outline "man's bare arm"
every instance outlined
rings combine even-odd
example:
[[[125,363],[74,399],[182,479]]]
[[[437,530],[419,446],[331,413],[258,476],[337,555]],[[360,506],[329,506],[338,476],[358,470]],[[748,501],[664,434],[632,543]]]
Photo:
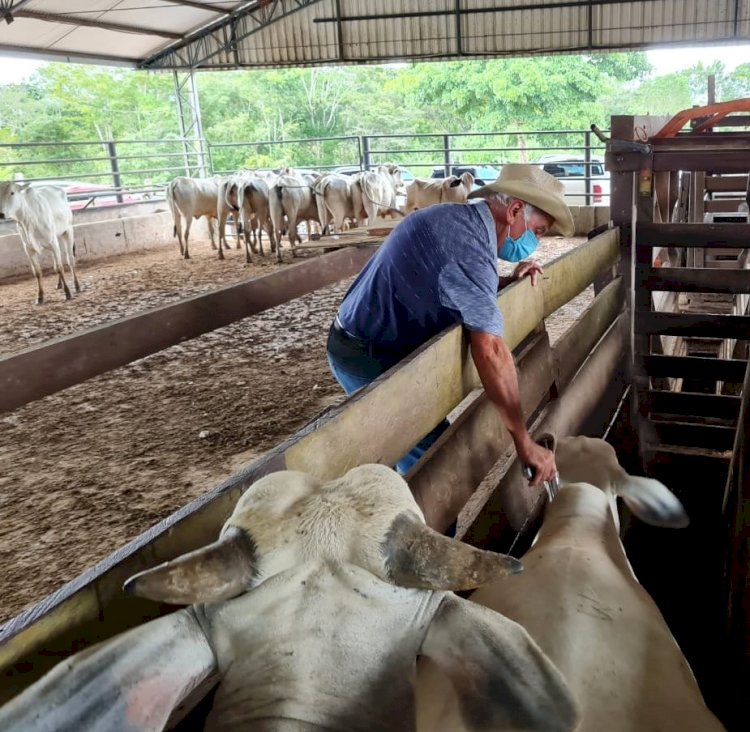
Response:
[[[535,443],[531,438],[526,428],[521,407],[517,374],[512,355],[503,339],[491,334],[480,332],[470,332],[471,350],[473,359],[488,398],[497,407],[505,426],[513,438],[519,458],[536,470],[532,486],[555,477],[556,469],[553,454]]]

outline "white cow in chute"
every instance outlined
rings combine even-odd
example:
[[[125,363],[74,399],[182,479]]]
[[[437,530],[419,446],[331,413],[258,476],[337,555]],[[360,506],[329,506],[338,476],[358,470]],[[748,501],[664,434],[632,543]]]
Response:
[[[285,471],[264,476],[243,495],[215,543],[135,576],[125,585],[129,592],[159,601],[191,606],[139,627],[66,660],[0,710],[0,727],[4,732],[161,730],[175,707],[208,678],[216,674],[219,680],[205,729],[252,730],[256,732],[414,732],[413,680],[417,655],[429,657],[453,681],[468,729],[483,730],[494,724],[508,730],[550,732],[572,730],[578,718],[577,708],[560,674],[520,626],[487,609],[453,595],[447,590],[472,588],[498,575],[518,572],[522,565],[512,558],[478,550],[430,530],[403,479],[384,465],[368,465],[355,468],[340,479],[326,482],[298,472]]]
[[[679,500],[657,480],[628,475],[618,462],[614,449],[602,440],[577,437],[560,440],[555,454],[561,482],[560,491],[546,509],[543,525],[531,549],[523,556],[524,574],[509,582],[500,577],[471,594],[471,600],[523,625],[561,671],[582,708],[583,718],[576,732],[718,732],[724,728],[706,706],[690,668],[655,603],[634,576],[620,539],[616,500],[619,495],[635,515],[652,525],[677,528],[686,526],[689,520]],[[462,722],[459,701],[440,670],[428,660],[419,666],[417,689],[419,723],[434,732],[459,732],[471,729]],[[483,730],[495,732],[507,727],[488,724]]]

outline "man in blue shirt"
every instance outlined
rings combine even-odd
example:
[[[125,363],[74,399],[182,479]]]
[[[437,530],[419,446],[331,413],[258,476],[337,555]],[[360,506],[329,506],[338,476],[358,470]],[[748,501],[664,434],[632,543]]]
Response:
[[[506,164],[496,181],[474,192],[468,204],[437,204],[408,215],[391,233],[348,290],[328,335],[327,355],[331,371],[348,394],[369,383],[445,328],[460,322],[469,333],[472,357],[487,395],[496,406],[522,460],[535,470],[533,486],[554,478],[556,471],[553,453],[535,443],[527,432],[521,410],[517,375],[512,355],[503,339],[503,319],[497,305],[498,278],[497,258],[519,263],[509,281],[530,275],[533,286],[542,270],[536,263],[521,261],[538,247],[538,238],[554,228],[567,237],[573,233],[573,218],[564,200],[563,184],[535,165]],[[397,463],[397,470],[404,475],[449,424],[444,420]]]

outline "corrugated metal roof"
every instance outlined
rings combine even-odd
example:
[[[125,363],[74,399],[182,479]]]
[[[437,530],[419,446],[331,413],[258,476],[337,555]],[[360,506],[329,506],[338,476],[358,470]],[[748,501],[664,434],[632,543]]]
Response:
[[[0,0],[0,13],[12,18],[11,24],[0,22],[0,52],[26,52],[43,56],[125,63],[152,69],[189,68],[241,68],[342,63],[363,63],[403,59],[442,59],[612,50],[676,44],[714,43],[750,40],[750,0],[519,0],[285,0],[256,0],[242,3],[209,0]]]

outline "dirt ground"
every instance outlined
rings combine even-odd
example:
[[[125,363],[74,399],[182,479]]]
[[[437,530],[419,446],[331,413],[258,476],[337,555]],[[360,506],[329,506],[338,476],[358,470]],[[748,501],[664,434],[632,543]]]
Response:
[[[29,606],[287,437],[344,396],[327,370],[324,351],[327,328],[349,283],[345,281],[164,351],[45,398],[0,417],[0,624]],[[192,260],[182,261],[172,247],[127,255],[79,267],[83,292],[66,304],[54,287],[54,277],[46,277],[47,304],[35,306],[35,283],[29,279],[0,283],[0,353],[6,355],[38,343],[276,269],[270,258],[246,266],[242,253],[234,250],[220,263],[206,243],[195,244]],[[588,291],[560,311],[548,324],[554,339],[592,299]],[[582,240],[547,239],[535,255],[542,263],[557,257]]]

